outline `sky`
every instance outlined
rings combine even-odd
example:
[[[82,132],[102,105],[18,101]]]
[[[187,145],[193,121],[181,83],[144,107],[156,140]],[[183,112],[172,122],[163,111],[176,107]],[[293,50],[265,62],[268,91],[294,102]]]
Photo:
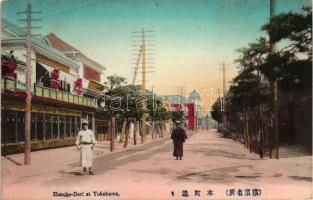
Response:
[[[261,36],[267,37],[266,33],[261,30],[261,26],[269,21],[269,0],[153,0],[147,1],[139,0],[37,0],[32,0],[33,10],[43,12],[39,14],[34,14],[32,18],[41,18],[43,22],[35,22],[35,26],[42,26],[40,30],[35,30],[36,34],[46,35],[52,32],[62,39],[81,51],[86,55],[107,68],[105,75],[117,74],[126,77],[130,84],[133,77],[134,60],[139,55],[135,45],[141,39],[137,37],[139,33],[132,33],[144,29],[147,41],[147,60],[153,62],[150,66],[155,68],[148,69],[147,82],[148,89],[154,88],[157,93],[163,95],[170,95],[177,94],[179,88],[183,88],[183,93],[188,93],[194,89],[198,91],[207,106],[212,103],[211,91],[217,91],[218,88],[222,89],[222,63],[226,63],[226,80],[228,88],[232,79],[238,72],[238,68],[234,61],[239,55],[235,50],[245,46]],[[8,0],[2,2],[2,17],[21,26],[26,25],[16,20],[25,17],[16,13],[26,10],[27,0]],[[293,11],[300,12],[302,7],[311,5],[311,0],[276,0],[276,13]],[[136,83],[140,84],[142,74],[138,74]]]

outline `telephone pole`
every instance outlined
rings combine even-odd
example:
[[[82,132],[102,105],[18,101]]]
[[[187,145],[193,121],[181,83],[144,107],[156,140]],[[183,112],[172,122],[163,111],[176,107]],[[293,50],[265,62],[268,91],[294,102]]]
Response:
[[[222,104],[224,105],[221,105],[221,108],[223,108],[222,111],[222,122],[223,126],[226,126],[227,124],[226,108],[226,100],[225,102],[226,94],[226,65],[223,61],[222,65],[223,77],[223,92],[222,90],[223,95],[223,99]]]
[[[140,73],[142,74],[141,81],[141,106],[142,116],[141,120],[142,128],[142,143],[146,143],[147,125],[146,123],[147,119],[147,97],[146,90],[147,86],[146,85],[147,80],[146,77],[147,73],[154,72],[152,71],[147,71],[147,68],[155,68],[152,66],[148,66],[155,63],[152,62],[155,61],[148,56],[154,55],[152,51],[156,50],[151,48],[153,40],[151,40],[152,35],[150,33],[154,32],[152,31],[145,31],[143,27],[142,29],[143,30],[139,31],[131,32],[135,35],[132,35],[133,41],[131,41],[135,44],[131,45],[135,48],[131,51],[139,52],[139,54],[133,54],[131,55],[137,56],[134,69],[134,72],[132,84],[135,85],[136,81],[137,74]],[[139,65],[141,61],[141,71],[139,71]],[[151,39],[147,40],[147,37]],[[145,43],[148,42],[148,44]],[[137,38],[138,40],[135,39]]]
[[[31,77],[32,72],[31,57],[31,49],[32,41],[31,43],[32,32],[32,28],[41,28],[39,27],[32,27],[32,21],[41,21],[38,19],[32,19],[32,13],[42,13],[38,11],[32,11],[31,3],[29,3],[27,7],[27,10],[23,12],[18,12],[18,14],[25,14],[27,15],[27,19],[22,21],[26,21],[27,23],[26,48],[27,46],[26,59],[26,90],[25,111],[25,134],[24,151],[25,149],[24,156],[24,164],[26,165],[30,165],[31,163],[31,135],[30,137],[31,129]]]
[[[223,75],[223,97],[227,96],[226,95],[226,73],[225,64],[223,61],[222,65]]]
[[[145,43],[145,33],[143,28],[142,31],[142,67],[142,81],[141,94],[143,98],[145,98],[142,102],[142,108],[143,112],[142,117],[142,122],[143,134],[142,132],[143,138],[143,143],[146,143],[146,137],[147,127],[146,123],[147,115],[146,109],[147,105],[146,98],[146,60]]]
[[[271,160],[273,158],[278,159],[279,157],[279,129],[278,108],[278,92],[277,79],[275,78],[274,80],[270,80],[270,84],[271,104],[271,130],[270,135],[271,133],[270,150],[270,156]],[[276,1],[277,0],[270,0],[270,19],[275,15]],[[271,41],[273,40],[270,37],[270,53],[273,54],[275,53],[275,43]],[[273,68],[276,66],[272,66]]]

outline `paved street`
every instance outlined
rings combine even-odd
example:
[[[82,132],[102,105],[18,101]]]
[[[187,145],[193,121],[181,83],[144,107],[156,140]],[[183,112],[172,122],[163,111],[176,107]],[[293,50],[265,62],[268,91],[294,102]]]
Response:
[[[22,161],[22,154],[9,156],[10,160],[2,157],[2,173],[4,173],[3,190],[4,199],[97,199],[150,199],[247,199],[246,189],[251,189],[250,199],[281,199],[300,200],[312,198],[312,156],[295,156],[274,160],[266,159],[260,160],[258,155],[249,153],[241,144],[230,139],[223,138],[214,128],[208,131],[200,131],[196,133],[189,133],[189,137],[184,146],[184,155],[183,160],[175,160],[172,156],[172,142],[168,137],[143,145],[134,146],[130,143],[130,148],[122,149],[112,153],[106,152],[101,154],[98,148],[108,148],[99,144],[94,162],[94,176],[80,175],[81,170],[78,163],[79,153],[72,147],[33,152],[33,166],[17,165]],[[53,192],[64,193],[72,193],[80,196],[63,197],[53,196]],[[231,192],[235,188],[235,196],[228,196]],[[103,196],[109,193],[120,196]],[[207,195],[211,189],[213,196]],[[254,190],[259,192],[252,196]],[[244,191],[240,197],[240,190]],[[91,196],[86,195],[90,192]]]

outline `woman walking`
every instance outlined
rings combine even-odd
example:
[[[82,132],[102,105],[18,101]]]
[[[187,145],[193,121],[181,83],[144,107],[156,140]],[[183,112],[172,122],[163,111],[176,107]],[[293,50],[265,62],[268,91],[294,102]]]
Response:
[[[174,149],[173,156],[177,157],[176,158],[177,161],[179,156],[180,161],[181,160],[183,156],[183,144],[187,138],[187,136],[184,129],[181,127],[181,123],[178,121],[176,121],[176,126],[173,130],[171,135],[171,139],[173,139]]]

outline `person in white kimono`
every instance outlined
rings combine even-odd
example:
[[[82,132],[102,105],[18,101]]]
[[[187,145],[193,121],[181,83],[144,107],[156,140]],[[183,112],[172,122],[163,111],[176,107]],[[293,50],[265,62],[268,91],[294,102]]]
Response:
[[[80,150],[81,154],[80,156],[81,164],[82,168],[83,166],[84,174],[87,173],[87,167],[88,169],[89,175],[94,175],[94,173],[92,171],[92,164],[93,152],[96,142],[94,134],[92,130],[88,129],[88,122],[87,120],[83,120],[82,123],[82,130],[79,131],[77,137],[76,141],[77,149]]]

